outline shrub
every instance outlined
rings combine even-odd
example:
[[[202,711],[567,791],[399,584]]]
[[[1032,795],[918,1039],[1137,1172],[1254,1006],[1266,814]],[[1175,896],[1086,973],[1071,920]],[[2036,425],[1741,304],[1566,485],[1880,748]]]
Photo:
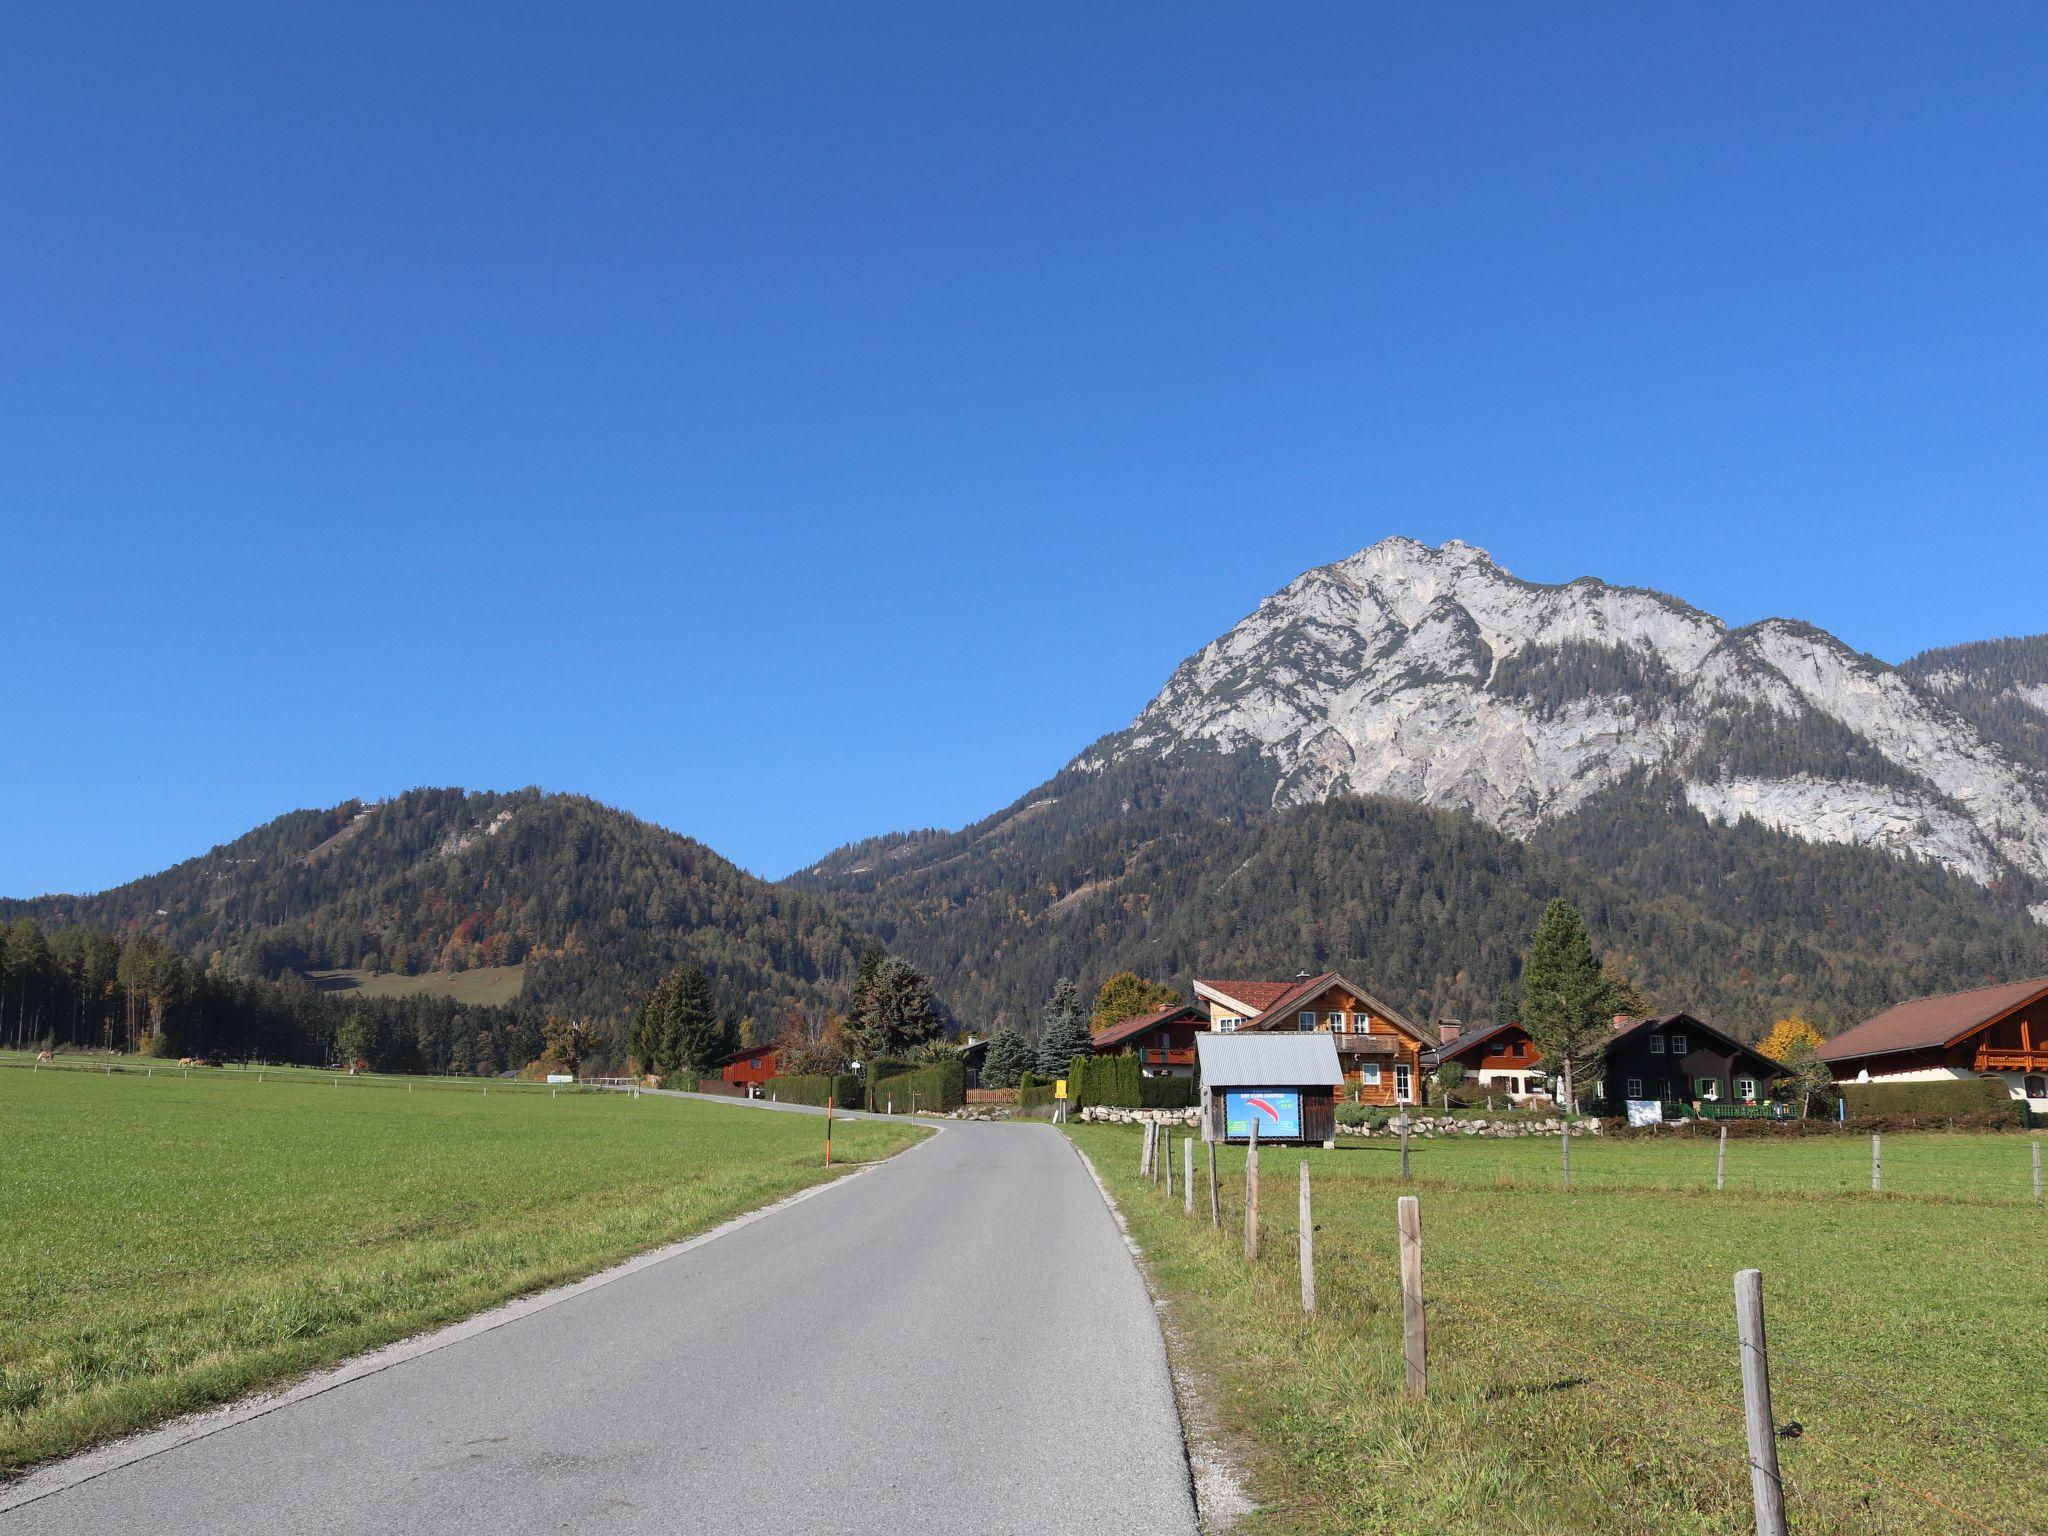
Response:
[[[1996,1124],[2025,1124],[2025,1103],[2011,1098],[2005,1084],[1998,1079],[1974,1078],[1898,1083],[1845,1083],[1840,1086],[1851,1121],[1913,1119],[1925,1121],[1953,1122],[1990,1116]]]
[[[1196,1086],[1192,1079],[1169,1076],[1140,1077],[1139,1085],[1142,1108],[1179,1109],[1193,1107],[1197,1102]]]
[[[858,1074],[815,1074],[777,1077],[768,1080],[761,1088],[763,1096],[786,1102],[823,1107],[829,1097],[841,1108],[858,1108],[861,1102],[862,1084]]]
[[[1350,1103],[1337,1105],[1336,1120],[1339,1125],[1352,1126],[1366,1126],[1375,1131],[1385,1128],[1391,1121],[1392,1113],[1386,1106]]]
[[[908,1112],[914,1107],[919,1110],[948,1110],[960,1107],[966,1102],[965,1064],[955,1058],[911,1071],[901,1072],[869,1082],[867,1106],[870,1110],[880,1110],[893,1105],[899,1111]]]
[[[1038,1078],[1035,1074],[1027,1072],[1021,1075],[1018,1087],[1018,1103],[1020,1111],[1027,1113],[1046,1108],[1054,1103],[1054,1084]]]
[[[1068,1072],[1070,1102],[1078,1106],[1097,1105],[1111,1107],[1138,1108],[1143,1102],[1142,1077],[1135,1053],[1125,1053],[1100,1057],[1074,1057]]]

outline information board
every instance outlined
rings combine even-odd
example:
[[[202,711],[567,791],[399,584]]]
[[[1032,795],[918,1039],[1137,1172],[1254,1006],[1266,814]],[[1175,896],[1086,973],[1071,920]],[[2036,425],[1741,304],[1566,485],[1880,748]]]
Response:
[[[1295,1139],[1301,1138],[1301,1094],[1297,1091],[1249,1091],[1225,1093],[1225,1139],[1249,1139],[1255,1118],[1261,1141]]]

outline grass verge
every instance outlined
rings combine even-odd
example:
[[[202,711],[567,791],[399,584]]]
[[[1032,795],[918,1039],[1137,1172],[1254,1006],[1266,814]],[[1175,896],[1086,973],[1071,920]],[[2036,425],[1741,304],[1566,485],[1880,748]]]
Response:
[[[1417,1144],[1414,1182],[1402,1185],[1392,1145],[1264,1152],[1261,1258],[1244,1262],[1242,1150],[1220,1151],[1224,1229],[1212,1232],[1201,1182],[1195,1218],[1137,1177],[1138,1134],[1128,1127],[1070,1127],[1121,1205],[1194,1367],[1214,1385],[1224,1429],[1260,1453],[1253,1483],[1263,1508],[1238,1529],[1248,1533],[1559,1532],[1745,1533],[1753,1529],[1731,1290],[1735,1270],[1764,1269],[1778,1421],[1801,1428],[1780,1444],[1793,1528],[1803,1533],[2032,1532],[2048,1506],[2048,1393],[2042,1392],[2036,1321],[2048,1311],[2048,1216],[2024,1194],[1839,1195],[1809,1188],[1811,1142],[1751,1142],[1742,1147],[1754,1188],[1714,1194],[1710,1143],[1704,1182],[1672,1159],[1701,1145],[1574,1147],[1576,1194],[1541,1179],[1556,1142]],[[1401,1311],[1394,1219],[1398,1194],[1421,1198],[1432,1392],[1421,1404],[1402,1396]],[[1885,1160],[1993,1182],[2027,1149],[2019,1137],[1887,1137]],[[1298,1166],[1306,1158],[1314,1184],[1319,1312],[1302,1314],[1296,1258]]]
[[[10,1154],[0,1203],[0,1476],[336,1361],[532,1291],[567,1282],[827,1179],[818,1120],[725,1106],[607,1093],[406,1091],[402,1083],[229,1074],[33,1072],[0,1071],[0,1117]],[[835,1161],[847,1165],[888,1156],[930,1133],[914,1126],[841,1121],[834,1134]]]

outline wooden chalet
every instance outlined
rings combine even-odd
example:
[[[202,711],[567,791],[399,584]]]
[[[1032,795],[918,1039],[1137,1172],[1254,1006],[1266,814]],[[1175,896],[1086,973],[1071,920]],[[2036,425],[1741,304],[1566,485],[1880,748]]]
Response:
[[[1582,1095],[1582,1103],[1598,1103],[1619,1115],[1628,1100],[1719,1106],[1766,1103],[1772,1081],[1784,1073],[1782,1065],[1739,1043],[1691,1015],[1683,1012],[1638,1020],[1617,1018],[1614,1033],[1606,1043],[1601,1082]]]
[[[1471,1083],[1485,1091],[1502,1093],[1511,1101],[1522,1102],[1534,1097],[1553,1095],[1553,1084],[1540,1067],[1541,1053],[1526,1030],[1519,1022],[1490,1026],[1467,1034],[1445,1026],[1438,1052],[1439,1066],[1455,1063],[1463,1066]]]
[[[1840,1082],[1897,1082],[1990,1077],[2002,1080],[2013,1098],[2025,1100],[2033,1111],[2048,1112],[2048,977],[1920,999],[1896,1006],[1828,1040],[1818,1052]]]
[[[1196,1073],[1195,1036],[1207,1030],[1209,1021],[1199,1008],[1188,1005],[1174,1005],[1128,1019],[1095,1034],[1091,1043],[1095,1054],[1106,1055],[1135,1050],[1142,1075],[1193,1078]]]
[[[1210,1028],[1217,1032],[1232,1033],[1247,1021],[1263,1012],[1294,986],[1293,982],[1282,982],[1195,978],[1193,985],[1198,1005],[1206,1009]]]
[[[728,1085],[744,1090],[750,1094],[761,1084],[777,1075],[778,1046],[772,1045],[746,1047],[722,1057],[719,1062],[721,1079]]]
[[[1435,1050],[1437,1043],[1428,1033],[1339,973],[1328,972],[1280,985],[1264,1009],[1226,1024],[1214,1012],[1214,990],[1247,987],[1246,983],[1211,983],[1212,1027],[1222,1033],[1246,1031],[1330,1034],[1340,1063],[1344,1097],[1356,1102],[1391,1106],[1421,1102],[1424,1052]],[[1204,983],[1197,981],[1197,996],[1204,995]],[[1241,990],[1231,996],[1246,1001]]]

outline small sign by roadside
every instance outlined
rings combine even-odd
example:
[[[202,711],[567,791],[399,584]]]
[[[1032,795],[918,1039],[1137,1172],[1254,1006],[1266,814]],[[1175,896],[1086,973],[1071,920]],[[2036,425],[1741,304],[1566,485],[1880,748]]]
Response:
[[[1068,1098],[1068,1079],[1057,1079],[1055,1085],[1055,1098],[1062,1101]]]

